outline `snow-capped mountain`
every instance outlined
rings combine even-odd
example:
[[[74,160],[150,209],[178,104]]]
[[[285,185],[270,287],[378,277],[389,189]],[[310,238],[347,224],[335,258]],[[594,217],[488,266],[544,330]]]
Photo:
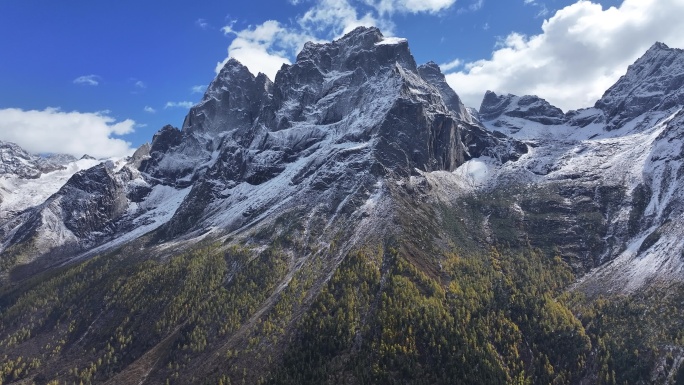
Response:
[[[45,156],[37,156],[27,152],[14,143],[0,141],[0,219],[5,220],[26,209],[38,205],[54,193],[77,171],[89,168],[99,162],[85,159],[79,160],[72,156],[63,154],[52,154]]]
[[[42,174],[66,168],[63,166],[76,160],[72,156],[60,154],[52,155],[45,157],[41,157],[30,154],[14,143],[0,141],[0,175],[9,177],[13,175],[23,179],[34,179],[40,177]]]
[[[679,288],[684,286],[684,164],[684,52],[655,43],[593,107],[565,112],[536,96],[485,94],[479,111],[464,106],[435,63],[417,65],[405,39],[384,37],[377,28],[359,28],[330,43],[307,43],[293,65],[284,65],[273,81],[230,59],[187,115],[181,129],[166,125],[130,158],[115,160],[39,158],[11,144],[0,145],[0,307],[1,339],[10,372],[18,379],[124,383],[256,383],[392,383],[392,379],[408,378],[407,383],[615,383],[615,369],[639,367],[640,373],[616,378],[669,383],[684,369],[680,328],[665,336],[633,335],[609,323],[633,315],[652,319],[629,301],[624,314],[591,298],[613,292],[647,295],[653,287],[679,307]],[[575,296],[566,297],[567,290],[589,295],[590,310]]]
[[[223,234],[247,228],[274,215],[294,208],[324,211],[331,221],[343,213],[359,214],[366,201],[381,194],[385,176],[412,176],[418,171],[453,170],[468,159],[485,155],[504,162],[516,159],[528,149],[519,142],[493,135],[474,123],[457,96],[448,86],[436,65],[417,66],[404,39],[385,39],[378,30],[361,28],[330,44],[307,44],[293,65],[283,67],[273,83],[262,74],[255,77],[239,62],[231,59],[208,88],[201,102],[191,109],[181,130],[166,126],[154,136],[148,154],[138,155],[139,169],[133,163],[117,169],[103,165],[75,175],[61,190],[32,212],[30,220],[5,225],[5,246],[48,237],[56,250],[85,251],[108,242],[113,245],[159,227],[156,236],[162,241],[208,233]],[[46,247],[35,247],[36,255],[47,252]],[[60,238],[49,237],[60,226]],[[55,224],[45,225],[56,217]]]
[[[292,65],[283,67],[273,83],[263,73],[255,77],[238,61],[229,60],[196,106],[192,107],[181,130],[166,125],[154,136],[151,146],[140,149],[126,165],[104,164],[78,173],[63,186],[56,182],[22,205],[5,197],[4,212],[30,211],[2,224],[4,250],[22,243],[30,261],[44,254],[77,255],[92,249],[98,252],[125,243],[155,229],[158,242],[242,232],[292,209],[320,211],[331,221],[344,219],[376,226],[365,218],[387,191],[387,178],[401,178],[443,170],[470,183],[472,192],[515,186],[524,188],[528,197],[550,189],[564,198],[544,214],[556,217],[556,235],[539,234],[545,223],[530,221],[524,207],[517,211],[522,230],[532,242],[552,239],[580,271],[588,271],[609,261],[647,255],[663,259],[683,247],[674,243],[679,231],[663,231],[678,222],[679,185],[673,177],[679,170],[677,129],[681,119],[684,54],[658,42],[591,108],[565,113],[537,96],[498,95],[487,91],[478,112],[467,110],[434,63],[417,66],[404,39],[386,38],[375,28],[361,28],[330,44],[307,44]],[[21,180],[38,176],[47,163],[13,148],[14,158],[3,154],[5,169],[23,173]],[[595,214],[598,240],[583,231],[586,212]],[[645,250],[639,245],[653,233],[669,233]],[[20,186],[6,178],[3,183],[18,192]]]
[[[657,43],[629,68],[627,73],[591,108],[564,113],[536,96],[499,96],[487,91],[478,115],[488,130],[497,131],[529,144],[530,151],[517,162],[493,167],[488,182],[493,189],[508,184],[515,185],[521,182],[535,190],[553,191],[563,197],[558,207],[548,208],[549,213],[556,212],[554,230],[562,234],[556,245],[569,247],[586,269],[602,266],[586,278],[596,284],[613,289],[634,289],[654,279],[682,279],[684,265],[679,257],[683,249],[681,227],[684,209],[681,153],[684,149],[682,141],[684,61],[684,51]],[[593,230],[599,237],[592,241],[582,229],[588,225],[582,218],[591,213],[597,214]]]

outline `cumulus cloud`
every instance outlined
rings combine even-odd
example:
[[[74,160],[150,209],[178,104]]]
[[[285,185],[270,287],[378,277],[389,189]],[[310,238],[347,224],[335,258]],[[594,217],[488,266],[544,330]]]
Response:
[[[100,77],[96,75],[92,74],[90,75],[86,75],[80,76],[73,80],[73,83],[76,84],[84,85],[95,86],[99,85],[99,81]]]
[[[134,85],[136,88],[143,89],[147,88],[147,85],[143,82],[139,80],[138,80],[136,81],[135,81]]]
[[[169,102],[171,101],[167,102],[164,108],[183,108],[187,109],[193,106],[194,104],[195,103],[189,101],[173,102]]]
[[[128,134],[134,132],[135,122],[129,119],[118,121],[104,112],[89,113],[73,112],[65,112],[55,108],[48,108],[44,110],[25,110],[14,108],[0,109],[0,139],[16,143],[31,153],[64,153],[79,157],[85,154],[99,157],[123,156],[132,153],[131,143],[113,136]]]
[[[145,106],[143,110],[148,113],[156,113],[156,110],[153,108],[149,106]]]
[[[494,50],[490,59],[466,63],[461,71],[446,74],[447,80],[468,106],[479,107],[484,91],[488,89],[500,93],[535,94],[565,110],[591,106],[626,70],[628,65],[632,63],[658,40],[674,47],[684,47],[684,26],[679,15],[684,14],[684,2],[680,0],[624,0],[620,6],[605,9],[599,4],[582,0],[557,11],[553,16],[543,22],[541,34],[530,36],[513,33],[501,40]]]

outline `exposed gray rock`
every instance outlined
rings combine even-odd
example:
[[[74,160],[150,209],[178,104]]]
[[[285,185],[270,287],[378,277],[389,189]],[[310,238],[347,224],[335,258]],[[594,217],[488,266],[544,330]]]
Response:
[[[469,113],[457,94],[447,83],[445,77],[436,63],[431,61],[418,67],[418,71],[421,77],[430,84],[437,88],[445,104],[452,112],[458,120],[473,123]]]
[[[60,197],[65,226],[80,238],[87,238],[92,232],[111,233],[114,229],[114,221],[124,213],[127,207],[127,202],[125,194],[125,180],[116,177],[106,164],[101,164],[89,169],[75,174],[56,195],[50,198],[54,200]]]
[[[0,176],[7,175],[15,175],[24,179],[34,179],[40,177],[41,174],[65,168],[62,163],[70,156],[66,155],[55,156],[44,158],[30,154],[14,143],[0,141]]]
[[[503,95],[498,95],[491,91],[487,91],[484,97],[479,110],[479,118],[483,121],[492,121],[504,116],[520,118],[548,125],[553,125],[562,124],[567,120],[563,111],[549,103],[545,100],[536,96],[516,96],[511,94]]]
[[[275,180],[285,173],[292,184],[305,190],[329,191],[329,199],[344,201],[344,196],[355,190],[359,173],[369,172],[377,178],[389,175],[408,176],[420,171],[453,170],[469,158],[487,155],[505,161],[516,159],[527,150],[524,145],[494,136],[473,122],[457,95],[448,86],[438,67],[433,62],[418,68],[405,40],[384,38],[378,29],[360,27],[339,39],[327,44],[307,43],[294,64],[282,66],[273,84],[262,74],[255,77],[237,61],[230,60],[208,89],[202,102],[191,109],[182,131],[166,134],[160,132],[153,142],[150,163],[140,169],[169,183],[180,176],[193,182],[193,189],[163,232],[167,238],[178,236],[201,223],[231,201],[232,190],[243,184],[257,186]],[[161,176],[151,164],[162,164],[161,159],[193,159],[194,172],[189,168]],[[174,137],[173,146],[155,145],[163,136]]]
[[[600,100],[594,106],[604,112],[607,123],[606,130],[616,130],[627,122],[648,111],[667,111],[680,106],[684,104],[684,50],[671,48],[664,44],[659,42],[653,45],[646,53],[633,64],[628,67],[627,73],[620,78],[615,84],[606,91]]]
[[[141,145],[128,160],[127,164],[133,168],[138,170],[141,166],[142,162],[150,158],[151,146],[149,143],[144,143],[146,144]]]

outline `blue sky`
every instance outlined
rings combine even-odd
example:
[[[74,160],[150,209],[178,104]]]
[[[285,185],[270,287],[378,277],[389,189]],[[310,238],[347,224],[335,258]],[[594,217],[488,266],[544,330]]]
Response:
[[[441,64],[450,84],[469,106],[476,107],[487,88],[502,93],[535,93],[564,109],[590,106],[656,39],[674,47],[684,47],[684,28],[679,18],[684,12],[684,0],[613,0],[595,1],[557,0],[373,0],[191,1],[171,0],[163,3],[125,0],[109,1],[2,0],[0,8],[0,139],[13,141],[34,152],[90,153],[95,156],[121,155],[148,141],[165,123],[180,127],[189,105],[202,99],[201,90],[212,80],[219,65],[231,55],[246,64],[252,72],[264,71],[271,77],[283,62],[291,62],[306,40],[328,41],[359,25],[377,25],[386,36],[406,37],[418,64],[431,60]]]

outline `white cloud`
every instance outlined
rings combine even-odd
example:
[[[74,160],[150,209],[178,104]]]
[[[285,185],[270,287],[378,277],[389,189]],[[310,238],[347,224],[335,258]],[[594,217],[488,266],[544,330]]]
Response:
[[[191,86],[191,91],[193,94],[196,93],[204,93],[207,87],[208,86],[202,85],[197,85],[192,87]]]
[[[484,91],[488,89],[498,93],[535,94],[565,110],[591,106],[626,70],[628,65],[632,63],[658,40],[674,47],[684,47],[684,24],[680,20],[684,10],[684,0],[624,0],[620,6],[603,9],[600,4],[581,0],[558,11],[542,25],[542,34],[529,36],[512,33],[499,43],[489,59],[467,63],[462,71],[447,74],[447,80],[468,106],[479,107]]]
[[[189,101],[183,101],[179,102],[167,102],[164,108],[184,108],[188,109],[194,105],[194,103]]]
[[[322,34],[329,38],[339,37],[359,26],[377,26],[388,32],[394,28],[390,21],[378,19],[370,11],[359,17],[356,7],[352,6],[348,0],[319,0],[316,5],[299,18],[298,23],[304,29],[318,35]],[[375,8],[379,10],[380,4],[373,4]]]
[[[139,80],[137,80],[134,84],[136,88],[143,89],[147,88],[147,85],[143,82]]]
[[[443,72],[449,71],[455,68],[459,67],[463,64],[462,60],[458,59],[455,59],[450,62],[441,64],[439,64],[440,70]]]
[[[456,3],[456,0],[363,0],[369,5],[374,7],[382,15],[396,13],[436,13],[448,9]],[[482,1],[476,1],[476,3],[480,3]]]
[[[195,23],[198,27],[204,30],[206,30],[211,27],[210,26],[208,22],[204,19],[200,18],[196,20]]]
[[[113,138],[114,135],[124,135],[134,132],[135,121],[128,119],[117,122],[115,118],[101,112],[92,113],[70,112],[65,112],[55,108],[48,108],[44,110],[25,110],[13,108],[0,109],[0,139],[16,143],[31,153],[65,153],[79,157],[85,154],[97,157],[104,157],[129,155],[133,150],[130,143],[118,138]]]
[[[86,75],[80,76],[73,80],[74,85],[75,84],[79,84],[84,85],[95,86],[99,85],[99,81],[100,77],[96,75],[90,74],[92,75]]]
[[[148,113],[156,113],[156,110],[153,108],[149,106],[145,106],[143,110]]]
[[[544,17],[548,15],[549,12],[545,4],[540,4],[539,6],[539,10],[535,17],[536,18]]]
[[[469,9],[472,11],[477,11],[481,9],[484,5],[484,0],[475,0],[469,7]]]
[[[304,43],[312,38],[305,33],[290,30],[284,27],[277,21],[270,20],[256,26],[238,31],[234,30],[231,26],[225,26],[222,30],[227,35],[234,35],[235,37],[228,48],[228,57],[221,62],[217,63],[216,72],[218,73],[230,58],[235,58],[248,68],[255,75],[260,72],[265,73],[270,79],[274,79],[277,72],[283,64],[290,64],[288,57],[294,52],[300,50]]]

